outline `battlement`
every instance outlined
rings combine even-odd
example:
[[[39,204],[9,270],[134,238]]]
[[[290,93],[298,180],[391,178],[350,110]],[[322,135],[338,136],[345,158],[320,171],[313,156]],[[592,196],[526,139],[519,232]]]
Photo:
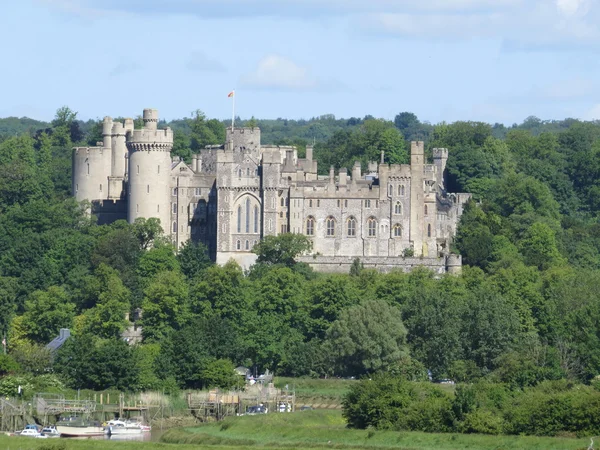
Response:
[[[422,141],[412,141],[411,144],[411,155],[423,155],[424,153],[424,142]]]
[[[143,110],[143,116],[144,128],[150,130],[156,130],[158,125],[158,109],[153,109],[147,108]]]
[[[435,148],[432,150],[433,158],[434,159],[447,159],[448,157],[448,149],[446,148]]]

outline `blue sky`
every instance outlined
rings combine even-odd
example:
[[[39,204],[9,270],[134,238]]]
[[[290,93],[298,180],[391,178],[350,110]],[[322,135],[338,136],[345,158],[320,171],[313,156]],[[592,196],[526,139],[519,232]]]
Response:
[[[328,113],[343,117],[371,115],[391,119],[400,111],[410,111],[427,121],[479,120],[512,124],[534,114],[543,119],[579,118],[600,120],[600,0],[1,0],[0,5],[0,35],[4,66],[0,74],[2,93],[0,116],[26,116],[49,121],[58,107],[68,105],[83,119],[111,116],[137,116],[144,107],[155,107],[165,119],[181,118],[200,108],[210,117],[226,118],[231,116],[230,90],[236,88],[236,114],[244,118],[308,118]]]

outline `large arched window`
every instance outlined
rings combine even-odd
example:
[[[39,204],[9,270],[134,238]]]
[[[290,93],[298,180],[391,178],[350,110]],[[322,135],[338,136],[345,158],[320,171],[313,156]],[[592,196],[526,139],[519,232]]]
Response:
[[[402,237],[402,228],[400,224],[395,224],[393,228],[393,233],[394,237]]]
[[[237,213],[237,232],[240,233],[241,233],[242,215],[242,207],[240,206],[238,206]]]
[[[347,221],[347,235],[350,237],[355,237],[356,235],[356,219],[353,217],[349,217]]]
[[[396,202],[394,209],[394,213],[397,214],[402,214],[402,206],[400,202]]]
[[[313,236],[314,234],[314,229],[315,219],[312,217],[308,217],[306,223],[306,234],[309,236]]]
[[[259,231],[258,226],[259,228],[259,208],[260,207],[256,206],[254,208],[254,233],[258,233]]]
[[[335,236],[335,220],[333,217],[329,216],[326,220],[326,235],[329,236]]]
[[[367,221],[368,235],[370,237],[376,237],[377,229],[377,222],[375,218],[374,217],[370,217]]]
[[[251,204],[250,199],[247,199],[246,202],[246,210],[245,225],[246,233],[249,233],[250,231],[250,210]]]
[[[430,237],[431,237],[431,224],[428,224],[427,229],[427,236]]]

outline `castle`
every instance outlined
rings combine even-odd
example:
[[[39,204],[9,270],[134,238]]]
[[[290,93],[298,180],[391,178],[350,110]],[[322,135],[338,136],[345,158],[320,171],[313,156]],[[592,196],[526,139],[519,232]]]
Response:
[[[411,142],[411,165],[393,165],[370,162],[365,173],[358,162],[353,165],[350,176],[346,168],[340,168],[337,176],[332,166],[328,176],[319,176],[312,146],[307,146],[305,158],[299,158],[295,147],[261,145],[259,128],[229,128],[225,145],[209,146],[193,157],[191,165],[169,155],[173,145],[173,133],[170,128],[158,129],[158,111],[146,108],[143,112],[143,128],[135,130],[132,118],[118,123],[107,117],[103,120],[103,141],[95,147],[78,147],[73,150],[73,192],[77,201],[91,201],[91,213],[97,215],[100,225],[126,218],[131,224],[137,218],[156,217],[178,248],[189,240],[205,243],[213,260],[222,265],[232,258],[243,267],[249,267],[257,258],[252,249],[262,237],[289,232],[305,234],[314,242],[311,254],[298,258],[321,272],[348,272],[354,259],[359,257],[364,266],[386,271],[398,268],[405,270],[418,266],[428,267],[439,273],[458,273],[461,268],[461,257],[450,253],[450,245],[464,205],[471,194],[450,194],[444,190],[444,174],[448,153],[447,149],[433,149],[433,164],[426,164],[423,142]]]

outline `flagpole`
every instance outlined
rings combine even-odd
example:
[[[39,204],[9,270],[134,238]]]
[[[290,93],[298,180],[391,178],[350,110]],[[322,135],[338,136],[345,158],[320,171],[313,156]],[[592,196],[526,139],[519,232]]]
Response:
[[[233,92],[232,101],[232,132],[234,129],[235,109],[235,89],[231,92]]]

